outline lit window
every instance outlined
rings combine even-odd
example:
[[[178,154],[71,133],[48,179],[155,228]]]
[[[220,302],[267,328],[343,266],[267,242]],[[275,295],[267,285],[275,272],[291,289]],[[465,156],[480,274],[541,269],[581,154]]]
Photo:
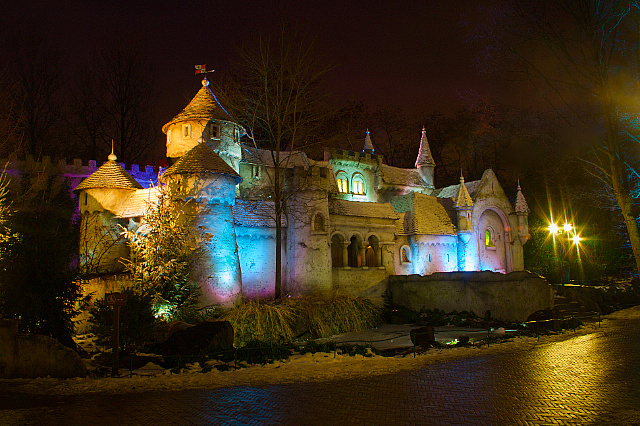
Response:
[[[491,228],[489,228],[485,230],[485,244],[487,248],[495,248],[495,245],[493,239],[493,229]]]
[[[409,258],[409,252],[408,254],[409,249],[407,247],[403,247],[402,249],[401,247],[401,262],[404,263],[411,263],[410,259]]]
[[[348,182],[346,178],[339,178],[337,179],[338,187],[338,191],[341,193],[348,193]]]
[[[357,195],[363,195],[365,194],[364,189],[364,184],[361,178],[355,178],[353,184],[353,193]]]
[[[191,125],[189,124],[184,124],[182,125],[182,129],[183,137],[186,138],[190,138],[191,136]]]

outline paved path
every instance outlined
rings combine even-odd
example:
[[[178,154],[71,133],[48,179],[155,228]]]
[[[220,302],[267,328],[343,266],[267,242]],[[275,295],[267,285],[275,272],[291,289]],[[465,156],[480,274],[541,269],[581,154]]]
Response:
[[[12,407],[13,424],[72,425],[113,425],[122,424],[167,425],[211,424],[222,425],[265,424],[269,425],[418,424],[568,424],[619,425],[640,424],[640,319],[611,319],[604,331],[525,349],[505,346],[505,352],[430,365],[421,369],[380,376],[318,383],[304,383],[255,387],[238,387],[206,391],[151,392],[126,395],[92,395],[77,397],[46,397],[25,401],[6,395],[0,399],[0,409]]]

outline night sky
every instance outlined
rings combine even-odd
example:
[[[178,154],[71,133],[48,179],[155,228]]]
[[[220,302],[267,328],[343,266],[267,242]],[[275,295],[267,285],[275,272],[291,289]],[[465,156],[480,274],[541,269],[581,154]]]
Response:
[[[1,52],[7,61],[12,56],[6,49],[18,46],[29,39],[29,33],[40,33],[64,54],[65,76],[71,81],[84,71],[94,54],[116,37],[138,37],[151,58],[149,77],[160,87],[159,112],[164,123],[182,109],[198,88],[200,78],[193,73],[194,64],[205,63],[219,75],[228,71],[238,46],[254,42],[258,36],[277,33],[284,23],[293,23],[310,37],[317,36],[320,52],[336,66],[327,78],[327,87],[338,103],[363,100],[370,108],[382,105],[399,106],[409,113],[418,114],[436,111],[451,113],[464,106],[467,99],[479,96],[497,102],[524,101],[522,85],[516,90],[497,75],[481,73],[476,65],[478,47],[470,42],[473,26],[482,24],[483,8],[472,1],[405,1],[384,2],[306,1],[255,2],[235,1],[144,2],[140,1],[120,1],[98,2],[81,1],[27,2],[22,1],[6,2],[0,21]]]

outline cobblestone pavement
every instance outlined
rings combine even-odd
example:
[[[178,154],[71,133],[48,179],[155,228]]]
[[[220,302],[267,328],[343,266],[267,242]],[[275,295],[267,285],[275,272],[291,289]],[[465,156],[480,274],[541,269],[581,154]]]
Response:
[[[79,424],[102,425],[134,424],[149,425],[182,425],[199,424],[234,425],[265,425],[420,424],[568,424],[619,425],[640,424],[640,319],[611,321],[605,330],[564,341],[538,345],[532,349],[505,348],[504,352],[429,365],[420,369],[380,376],[318,383],[306,383],[193,391],[153,392],[124,395],[90,395],[78,397],[46,397],[23,403],[6,395],[0,409],[10,405],[16,415],[12,424],[73,425]]]

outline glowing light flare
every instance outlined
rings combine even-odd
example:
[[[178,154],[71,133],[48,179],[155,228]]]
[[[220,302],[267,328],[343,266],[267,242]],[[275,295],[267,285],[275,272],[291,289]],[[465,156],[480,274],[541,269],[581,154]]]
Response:
[[[558,233],[559,229],[559,228],[555,223],[551,223],[549,227],[549,229],[550,233],[554,234],[554,235]]]
[[[563,228],[564,232],[569,233],[573,228],[572,224],[568,223],[565,223],[563,226]]]

